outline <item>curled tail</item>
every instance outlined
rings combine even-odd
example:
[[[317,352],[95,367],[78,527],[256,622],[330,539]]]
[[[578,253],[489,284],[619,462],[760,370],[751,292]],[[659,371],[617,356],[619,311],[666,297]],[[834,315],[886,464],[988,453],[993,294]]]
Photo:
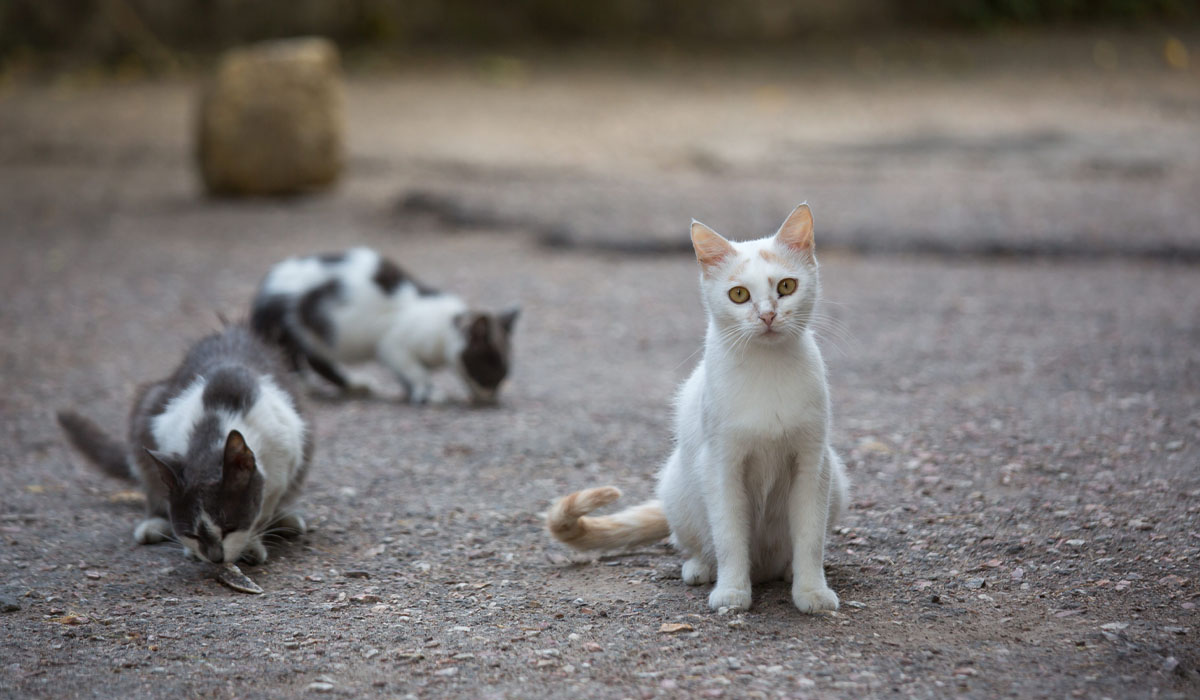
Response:
[[[574,548],[582,550],[604,550],[626,548],[651,543],[670,536],[670,528],[660,503],[652,500],[607,516],[583,517],[589,512],[620,499],[621,493],[616,487],[601,487],[576,492],[559,499],[546,514],[546,526],[552,536]]]
[[[126,450],[124,445],[108,436],[101,428],[87,418],[70,411],[60,411],[57,415],[58,421],[72,444],[85,456],[105,473],[111,476],[128,480],[134,479],[129,469]]]

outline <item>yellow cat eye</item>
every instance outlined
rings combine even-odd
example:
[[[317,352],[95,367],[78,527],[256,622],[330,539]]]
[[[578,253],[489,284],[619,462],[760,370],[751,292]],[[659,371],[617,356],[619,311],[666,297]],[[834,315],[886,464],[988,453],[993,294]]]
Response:
[[[796,290],[797,284],[796,279],[788,278],[780,281],[776,288],[780,296],[786,296],[791,294]]]
[[[734,303],[741,304],[749,300],[750,296],[749,290],[742,286],[733,287],[729,292],[729,297]]]

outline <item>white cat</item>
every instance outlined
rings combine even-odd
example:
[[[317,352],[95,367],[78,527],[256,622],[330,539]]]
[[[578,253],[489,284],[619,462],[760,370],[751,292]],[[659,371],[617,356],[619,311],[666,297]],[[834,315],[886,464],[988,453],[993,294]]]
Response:
[[[586,490],[561,498],[547,514],[547,526],[554,537],[578,549],[595,550],[637,546],[667,537],[687,557],[681,575],[692,586],[716,581],[708,602],[713,609],[745,610],[751,606],[751,582],[791,579],[793,602],[804,613],[837,609],[838,597],[826,584],[822,561],[826,531],[846,505],[848,483],[842,463],[830,444],[830,406],[824,364],[810,325],[819,293],[818,268],[814,253],[813,220],[808,205],[797,206],[774,236],[749,242],[731,242],[695,220],[690,232],[701,270],[701,292],[708,319],[704,358],[680,390],[677,401],[676,447],[659,475],[657,499],[609,516],[582,517],[621,496],[613,486]]]
[[[274,265],[261,283],[253,305],[251,324],[259,335],[282,348],[296,370],[305,364],[343,390],[367,392],[366,385],[352,380],[340,365],[376,359],[390,367],[406,389],[409,402],[420,403],[439,400],[430,372],[444,366],[451,366],[465,383],[474,401],[493,402],[510,368],[511,333],[518,314],[517,308],[498,314],[470,310],[458,296],[429,288],[413,279],[395,263],[369,248],[360,247],[337,253],[288,258]]]

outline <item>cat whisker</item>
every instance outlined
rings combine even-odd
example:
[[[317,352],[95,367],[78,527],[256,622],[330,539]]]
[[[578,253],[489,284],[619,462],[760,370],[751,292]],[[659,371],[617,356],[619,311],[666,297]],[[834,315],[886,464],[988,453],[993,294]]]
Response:
[[[704,350],[704,346],[700,344],[700,346],[686,357],[678,364],[674,367],[672,371],[676,371],[695,356]]]

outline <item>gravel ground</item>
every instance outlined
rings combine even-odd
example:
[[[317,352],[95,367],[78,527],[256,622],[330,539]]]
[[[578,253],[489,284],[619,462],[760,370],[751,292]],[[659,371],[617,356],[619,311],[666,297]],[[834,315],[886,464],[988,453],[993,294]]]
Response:
[[[1199,249],[1197,77],[1144,70],[1095,77],[1084,68],[952,77],[915,70],[900,80],[812,71],[802,95],[776,73],[754,63],[719,73],[670,70],[634,76],[615,68],[562,67],[499,85],[462,66],[356,77],[350,84],[351,171],[336,194],[282,201],[210,202],[199,198],[187,161],[190,83],[11,88],[0,100],[0,277],[3,281],[0,479],[0,695],[15,697],[293,697],[298,695],[460,697],[1194,697],[1199,693],[1200,273],[1160,251]],[[259,276],[280,256],[353,244],[376,245],[427,281],[496,307],[520,301],[515,371],[500,408],[410,407],[391,400],[342,401],[312,393],[317,452],[303,506],[313,530],[247,571],[267,592],[251,597],[225,588],[170,546],[137,547],[130,534],[142,507],[128,486],[98,475],[65,447],[52,411],[71,406],[120,431],[136,382],[166,374],[188,343],[244,311]],[[828,319],[824,339],[835,406],[835,440],[854,480],[853,507],[828,545],[827,576],[844,603],[836,615],[799,615],[782,583],[757,587],[752,611],[719,617],[679,577],[679,559],[665,547],[581,561],[543,535],[538,515],[554,497],[585,485],[618,484],[631,503],[652,493],[655,469],[669,452],[669,399],[694,363],[703,327],[693,260],[676,250],[692,215],[734,235],[763,234],[801,197],[816,208]],[[1138,167],[1100,175],[1068,165],[1119,153]],[[786,140],[831,143],[821,163],[776,150]],[[413,192],[436,194],[435,217],[396,206]],[[1002,139],[1060,133],[1024,151]],[[884,143],[918,143],[917,155],[877,150]],[[784,117],[805,99],[819,105],[815,116]],[[989,256],[989,241],[1016,241],[1006,257]],[[853,157],[853,142],[876,144],[869,158]],[[685,114],[668,130],[651,116]],[[668,243],[639,255],[646,237]]]

